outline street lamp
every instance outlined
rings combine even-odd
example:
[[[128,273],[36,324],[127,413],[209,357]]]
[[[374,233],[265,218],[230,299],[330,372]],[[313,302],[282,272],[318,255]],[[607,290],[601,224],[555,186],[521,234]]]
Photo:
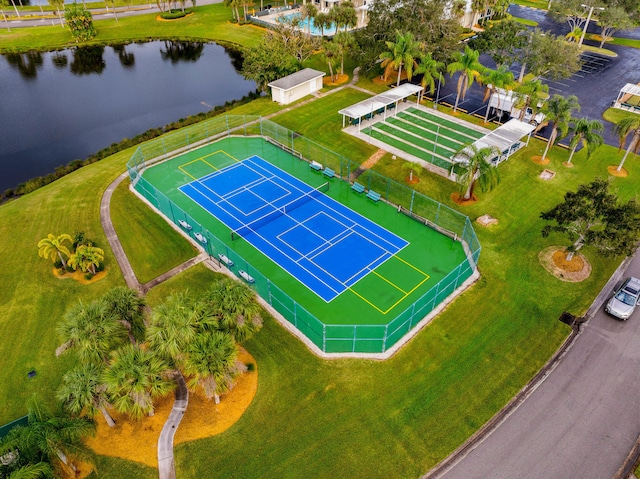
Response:
[[[605,9],[602,7],[598,7],[590,6],[583,4],[580,5],[585,8],[589,8],[589,11],[585,26],[578,44],[578,46],[581,46],[584,40],[588,27],[594,8],[596,8],[601,11]]]

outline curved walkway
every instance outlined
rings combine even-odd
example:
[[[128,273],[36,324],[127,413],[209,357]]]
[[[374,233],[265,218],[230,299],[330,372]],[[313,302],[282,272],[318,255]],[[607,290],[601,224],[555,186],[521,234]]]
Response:
[[[208,255],[204,252],[143,285],[138,280],[120,242],[112,222],[110,212],[110,203],[113,193],[119,184],[129,176],[126,172],[119,176],[108,186],[103,195],[100,208],[100,220],[108,241],[128,287],[144,294],[150,289],[193,266],[208,259]],[[160,479],[176,479],[173,449],[173,441],[175,433],[181,421],[188,404],[188,391],[183,377],[179,374],[176,380],[178,385],[175,395],[175,401],[171,412],[163,428],[158,441],[158,467]]]

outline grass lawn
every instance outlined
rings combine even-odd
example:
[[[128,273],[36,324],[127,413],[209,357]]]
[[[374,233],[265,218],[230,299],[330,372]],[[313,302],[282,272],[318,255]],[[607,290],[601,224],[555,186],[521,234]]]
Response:
[[[239,26],[230,22],[232,10],[219,3],[195,8],[195,14],[175,22],[157,21],[157,13],[128,17],[120,17],[118,22],[112,19],[94,21],[98,36],[84,44],[107,44],[156,39],[191,39],[222,42],[242,46],[251,46],[257,44],[263,35],[264,29],[251,25]],[[10,51],[22,51],[32,49],[50,50],[60,48],[76,46],[68,28],[62,28],[57,25],[11,29],[11,33],[0,29],[0,53]]]
[[[350,88],[346,88],[316,101],[273,117],[272,121],[280,124],[315,141],[352,160],[360,163],[377,151],[375,147],[365,143],[341,131],[342,117],[337,111],[370,97],[365,93]]]
[[[603,114],[603,118],[607,121],[616,124],[624,118],[629,117],[635,117],[638,115],[632,112],[627,111],[616,108],[608,108]]]
[[[132,266],[138,280],[143,284],[153,279],[198,254],[199,252],[164,220],[160,215],[147,215],[148,207],[136,198],[129,188],[130,181],[127,179],[121,183],[114,192],[111,203],[111,215],[114,226]],[[159,245],[158,238],[162,241]]]
[[[501,184],[491,193],[480,193],[480,202],[462,210],[473,219],[486,212],[498,218],[499,224],[487,229],[475,227],[483,248],[480,260],[481,278],[395,356],[384,362],[357,360],[320,360],[273,320],[267,319],[264,329],[245,346],[258,362],[260,373],[257,397],[241,420],[222,435],[178,446],[176,460],[179,478],[248,477],[275,478],[330,477],[418,477],[454,449],[505,404],[543,365],[570,331],[557,319],[564,310],[582,315],[621,259],[603,258],[584,248],[593,268],[591,278],[579,284],[564,283],[545,273],[536,256],[543,247],[569,242],[560,235],[542,239],[540,212],[557,204],[565,192],[606,173],[606,165],[618,163],[621,153],[612,147],[602,146],[587,163],[582,152],[576,154],[574,168],[568,170],[560,164],[569,156],[566,150],[552,148],[550,168],[558,173],[550,183],[536,177],[543,168],[528,159],[543,150],[544,142],[532,140],[531,146],[500,166]],[[71,358],[55,359],[52,353],[58,343],[53,330],[66,309],[79,299],[90,300],[112,286],[124,284],[109,248],[105,248],[110,273],[98,284],[85,286],[55,279],[50,273],[51,263],[37,257],[36,242],[50,232],[58,234],[81,229],[107,247],[99,222],[99,204],[103,190],[123,169],[131,149],[84,168],[36,192],[0,206],[0,232],[5,239],[0,246],[5,258],[0,296],[4,314],[0,318],[0,352],[4,367],[0,371],[0,424],[25,414],[25,401],[36,391],[50,405],[62,372],[71,364]],[[352,90],[343,90],[274,119],[360,163],[376,150],[342,133],[338,110],[367,96]],[[148,303],[156,305],[173,290],[206,288],[215,275],[199,265],[149,292]],[[100,478],[155,477],[155,471],[122,460],[99,457]],[[448,205],[455,184],[424,172],[417,189]],[[629,178],[614,178],[613,187],[625,200],[636,193],[640,162],[628,161]],[[407,176],[401,162],[386,155],[374,168],[400,181]],[[144,223],[153,221],[153,211],[136,207],[136,216]],[[156,248],[171,248],[169,235],[160,235]],[[133,233],[123,238],[126,250],[140,240]],[[29,381],[25,373],[34,366],[39,374]]]

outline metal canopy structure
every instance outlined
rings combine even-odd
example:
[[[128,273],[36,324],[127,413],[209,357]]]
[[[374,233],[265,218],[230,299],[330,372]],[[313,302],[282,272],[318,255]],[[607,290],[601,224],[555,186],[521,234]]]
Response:
[[[418,103],[420,99],[419,93],[424,89],[420,86],[409,83],[405,83],[382,94],[379,94],[343,109],[338,112],[343,115],[343,129],[345,125],[345,118],[349,118],[351,123],[360,125],[363,118],[368,119],[372,118],[377,114],[384,114],[386,119],[386,111],[396,107],[398,102],[402,101],[411,96],[418,94]]]
[[[495,165],[507,160],[509,156],[523,146],[521,141],[523,137],[528,136],[535,130],[535,126],[517,119],[512,119],[473,143],[478,150],[485,147],[496,147],[500,153],[489,160],[489,162]],[[454,161],[462,162],[462,159],[454,158]]]
[[[616,108],[636,113],[640,113],[640,103],[637,98],[640,97],[640,85],[630,84],[632,83],[627,83],[620,91],[616,100],[613,104],[613,107]],[[635,96],[636,100],[632,100]]]

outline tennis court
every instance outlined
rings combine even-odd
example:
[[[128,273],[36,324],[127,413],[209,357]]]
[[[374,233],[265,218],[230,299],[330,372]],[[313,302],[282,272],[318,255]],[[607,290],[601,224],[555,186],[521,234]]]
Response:
[[[230,116],[208,122],[192,136],[172,137],[147,144],[135,152],[128,164],[135,190],[169,221],[200,244],[212,258],[249,285],[293,327],[305,342],[323,353],[384,353],[404,340],[427,315],[450,296],[473,274],[480,249],[468,218],[431,199],[369,170],[357,179],[366,191],[355,191],[345,179],[359,166],[264,118],[250,128],[241,118]],[[231,124],[242,126],[239,136],[230,135],[193,147],[192,138],[200,140],[201,131],[230,128]],[[366,189],[380,192],[381,198],[378,202],[367,196]],[[324,175],[324,168],[335,168],[335,175]],[[440,226],[451,233],[443,235]]]
[[[408,242],[324,194],[329,188],[328,182],[317,188],[313,188],[257,156],[253,156],[181,186],[180,190],[201,207],[221,221],[231,230],[232,239],[242,237],[328,303],[407,246]],[[390,278],[384,278],[391,284],[396,284]]]

